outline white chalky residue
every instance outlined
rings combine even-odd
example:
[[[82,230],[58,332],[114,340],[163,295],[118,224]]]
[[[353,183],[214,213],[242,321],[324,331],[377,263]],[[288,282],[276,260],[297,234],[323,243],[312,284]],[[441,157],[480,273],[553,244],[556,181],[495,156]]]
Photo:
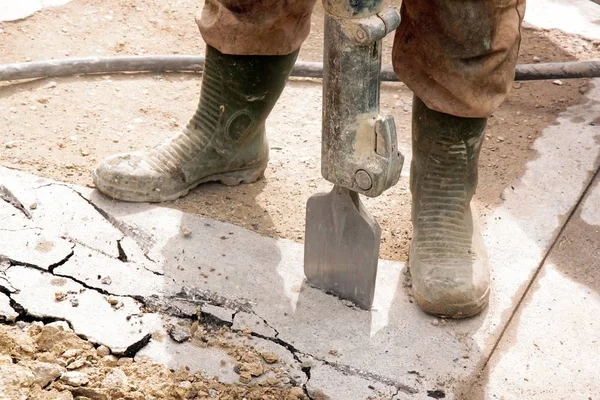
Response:
[[[533,148],[539,156],[527,163],[524,175],[506,188],[503,194],[505,201],[485,218],[483,234],[491,263],[492,276],[503,278],[493,280],[488,318],[473,339],[484,349],[487,336],[485,332],[500,325],[503,311],[511,307],[513,299],[505,293],[515,293],[519,286],[530,279],[541,256],[542,250],[547,249],[552,238],[547,232],[554,232],[565,222],[566,216],[582,194],[590,173],[596,169],[595,161],[600,151],[597,144],[598,128],[587,123],[571,123],[573,119],[589,120],[590,115],[600,114],[600,104],[588,103],[570,107],[558,116],[556,125],[549,125],[534,143]],[[600,78],[592,81],[595,87],[585,95],[591,99],[600,99]],[[596,219],[600,219],[596,211]]]
[[[0,22],[13,21],[25,18],[45,8],[61,6],[68,3],[73,0],[21,0],[17,1],[13,0],[2,0],[0,3]]]
[[[528,24],[538,28],[549,29],[558,29],[568,33],[581,35],[593,39],[600,39],[600,32],[596,21],[600,19],[600,5],[588,0],[538,0],[528,2],[525,17],[526,26]]]
[[[584,202],[582,206],[582,210],[581,217],[586,224],[600,226],[600,183],[596,183],[592,188],[588,196]]]

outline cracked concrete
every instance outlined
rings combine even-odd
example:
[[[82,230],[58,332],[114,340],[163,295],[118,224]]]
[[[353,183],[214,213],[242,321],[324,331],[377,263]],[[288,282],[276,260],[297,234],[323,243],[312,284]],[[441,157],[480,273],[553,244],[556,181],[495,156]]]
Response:
[[[504,351],[505,330],[517,314],[522,298],[538,274],[560,231],[599,167],[596,127],[590,123],[600,112],[600,88],[589,91],[590,101],[566,110],[533,145],[539,156],[528,164],[526,173],[505,191],[502,204],[485,216],[483,233],[492,263],[494,282],[490,306],[481,316],[465,321],[440,321],[419,312],[403,286],[405,266],[400,262],[381,261],[374,307],[370,312],[360,310],[305,284],[302,271],[303,245],[264,237],[232,225],[147,204],[128,204],[112,201],[91,190],[48,181],[22,173],[1,168],[2,183],[23,206],[10,202],[0,202],[0,255],[0,314],[7,318],[66,320],[77,334],[120,354],[151,358],[170,366],[187,366],[232,379],[231,370],[222,371],[215,361],[223,353],[171,340],[165,327],[175,318],[190,322],[198,320],[210,325],[231,327],[243,343],[272,348],[286,363],[291,377],[301,383],[313,398],[362,399],[371,396],[402,399],[460,398],[461,385],[481,372],[481,366],[509,365],[520,357],[506,357],[505,364],[494,362]],[[592,221],[598,197],[590,196],[583,205],[582,220]],[[497,378],[483,391],[482,399],[503,391],[502,379]],[[492,377],[510,377],[497,371],[490,371]],[[181,234],[181,225],[192,231],[190,236]],[[538,362],[538,355],[528,355],[530,362]],[[30,217],[20,210],[28,206]]]
[[[13,322],[17,318],[18,314],[10,305],[10,299],[7,295],[0,293],[0,322]]]
[[[559,230],[598,168],[597,130],[585,121],[600,112],[600,103],[592,102],[567,109],[534,145],[540,156],[531,162],[524,176],[505,191],[503,203],[484,218],[484,235],[492,263],[494,282],[490,306],[481,316],[465,321],[437,321],[421,313],[403,288],[404,264],[381,260],[374,308],[370,312],[362,311],[305,284],[302,269],[303,245],[264,237],[232,225],[147,204],[129,204],[112,201],[91,190],[40,180],[28,174],[2,169],[2,183],[24,204],[36,203],[30,219],[11,204],[3,202],[0,210],[14,231],[1,231],[5,260],[0,283],[3,295],[31,318],[51,318],[68,321],[77,334],[109,347],[115,353],[145,356],[170,366],[185,366],[220,375],[225,380],[234,379],[230,370],[222,371],[215,361],[222,353],[171,340],[165,328],[175,318],[191,323],[199,318],[208,325],[230,327],[252,343],[277,348],[292,374],[313,398],[360,399],[378,395],[382,398],[456,398],[461,384],[475,374],[493,353],[523,294],[555,240]],[[589,96],[600,99],[600,89],[592,89]],[[180,232],[183,224],[191,231],[190,237]],[[577,143],[572,141],[568,131],[577,132]],[[550,197],[546,194],[556,187],[562,188]]]

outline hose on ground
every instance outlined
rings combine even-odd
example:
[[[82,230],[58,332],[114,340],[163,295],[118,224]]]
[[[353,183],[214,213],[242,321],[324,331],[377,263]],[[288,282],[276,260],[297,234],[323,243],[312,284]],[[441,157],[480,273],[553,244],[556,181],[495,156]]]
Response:
[[[201,72],[204,64],[204,56],[180,55],[145,55],[143,56],[117,56],[56,59],[20,63],[0,64],[0,81],[9,81],[29,79],[62,77],[76,75],[146,72],[162,73],[167,72]],[[516,66],[515,80],[522,81],[556,79],[593,78],[600,77],[600,60],[592,61],[527,64],[520,64]],[[323,78],[323,64],[318,62],[297,62],[291,75],[296,77]],[[391,67],[383,66],[381,73],[381,81],[399,81]]]

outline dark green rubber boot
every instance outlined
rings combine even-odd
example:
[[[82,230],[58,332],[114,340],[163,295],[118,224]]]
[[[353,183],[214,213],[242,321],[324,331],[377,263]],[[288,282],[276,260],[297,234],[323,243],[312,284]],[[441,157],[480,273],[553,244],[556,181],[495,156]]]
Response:
[[[159,202],[176,199],[187,194],[189,190],[204,182],[218,181],[228,185],[254,182],[262,177],[268,161],[268,147],[265,135],[265,121],[280,95],[297,57],[298,52],[283,56],[251,56],[225,55],[208,45],[206,53],[201,92],[198,109],[185,129],[173,138],[151,150],[114,155],[102,161],[94,172],[94,182],[98,190],[111,197],[121,200],[135,202]]]
[[[452,318],[463,318],[475,315],[482,311],[488,303],[490,280],[486,252],[481,239],[479,228],[475,225],[470,203],[477,185],[477,167],[483,135],[487,120],[483,118],[462,118],[431,110],[416,96],[413,103],[413,157],[411,167],[411,178],[413,235],[409,259],[409,266],[415,299],[423,311],[431,314]]]

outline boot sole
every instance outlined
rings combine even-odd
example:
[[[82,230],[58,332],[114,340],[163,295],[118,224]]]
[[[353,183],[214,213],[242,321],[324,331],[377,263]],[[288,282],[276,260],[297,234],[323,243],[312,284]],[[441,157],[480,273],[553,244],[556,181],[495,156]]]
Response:
[[[455,319],[462,319],[472,317],[482,312],[487,306],[489,302],[490,288],[488,288],[484,294],[478,299],[470,302],[458,304],[442,304],[430,302],[413,290],[413,294],[417,303],[421,309],[426,313],[444,318]]]
[[[227,186],[236,186],[243,183],[248,184],[253,183],[264,177],[265,166],[258,168],[223,173],[211,175],[194,182],[178,192],[166,194],[156,191],[149,193],[136,192],[131,190],[125,190],[105,183],[98,177],[94,170],[94,182],[102,182],[101,185],[96,184],[97,187],[102,186],[101,192],[110,197],[118,200],[130,202],[141,202],[158,203],[175,200],[186,195],[192,190],[201,184],[211,182],[219,182]]]

